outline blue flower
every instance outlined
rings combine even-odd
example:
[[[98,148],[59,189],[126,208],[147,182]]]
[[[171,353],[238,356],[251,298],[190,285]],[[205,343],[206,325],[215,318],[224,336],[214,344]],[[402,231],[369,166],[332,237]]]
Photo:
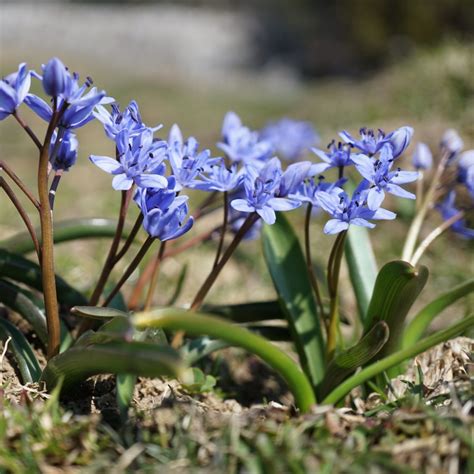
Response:
[[[238,167],[236,163],[232,164],[229,168],[226,167],[224,160],[220,159],[219,162],[209,166],[205,174],[201,174],[202,182],[195,185],[195,188],[206,191],[211,191],[230,192],[237,188],[242,182],[244,178],[244,169],[238,170]]]
[[[134,198],[144,217],[143,226],[149,235],[162,241],[172,240],[181,236],[190,230],[194,222],[193,217],[186,218],[188,213],[187,196],[176,196],[174,178],[170,177],[168,187],[164,189],[138,188]]]
[[[312,172],[314,176],[334,167],[339,168],[354,164],[351,158],[351,151],[352,145],[348,144],[344,144],[340,142],[336,145],[334,139],[327,147],[329,151],[328,153],[316,148],[310,149],[325,162],[323,163],[312,164]]]
[[[75,73],[71,75],[66,69],[66,74],[63,75],[61,80],[65,83],[56,86],[61,87],[61,92],[58,97],[57,104],[58,111],[66,107],[59,120],[58,126],[69,129],[78,128],[84,125],[95,118],[93,114],[95,106],[111,103],[115,100],[106,96],[105,91],[98,91],[96,87],[92,87],[86,94],[86,90],[92,85],[92,80],[88,77],[82,86],[79,85],[79,76]],[[25,99],[25,103],[38,115],[43,119],[49,122],[52,118],[53,110],[45,101],[33,94],[28,94]],[[52,80],[47,83],[46,87],[53,89]]]
[[[27,68],[26,63],[21,63],[19,66],[18,71],[8,75],[1,80],[0,81],[0,120],[4,119],[9,115],[13,114],[19,106],[23,103],[28,93],[31,82],[31,74]]]
[[[361,137],[360,141],[356,139],[345,130],[339,133],[340,136],[344,141],[352,146],[357,148],[364,153],[369,155],[373,155],[377,153],[388,140],[383,130],[379,129],[376,134],[373,129],[369,129],[365,127],[362,127],[359,132]]]
[[[168,140],[168,156],[171,167],[176,180],[177,186],[176,190],[178,191],[184,187],[192,188],[196,188],[202,184],[201,175],[211,170],[211,166],[219,162],[219,158],[211,158],[209,149],[198,152],[199,144],[194,137],[189,137],[185,143],[179,128],[176,124],[171,128]]]
[[[312,163],[308,161],[294,163],[288,166],[286,170],[282,174],[280,180],[279,188],[277,194],[278,197],[286,197],[290,195],[294,195],[297,191],[300,186],[308,177],[313,176],[311,173],[312,169]]]
[[[445,198],[441,203],[436,206],[436,209],[440,212],[442,217],[445,221],[453,217],[461,211],[455,206],[456,196],[455,191],[452,191],[447,194]],[[456,233],[465,238],[470,239],[474,239],[474,229],[470,227],[467,227],[466,221],[465,219],[461,219],[452,224],[450,228]]]
[[[258,133],[250,130],[249,128],[243,126],[239,117],[233,112],[228,112],[224,119],[222,130],[222,141],[216,145],[225,152],[229,159],[235,162],[242,162],[247,163],[259,160],[267,160],[273,154],[273,147],[271,143],[265,140],[261,140]]]
[[[301,157],[309,148],[315,145],[319,142],[319,137],[313,126],[310,122],[298,121],[283,117],[280,121],[270,123],[260,132],[260,139],[268,142],[272,144],[273,148],[280,157],[290,161],[294,161]]]
[[[417,170],[422,169],[431,169],[433,160],[432,158],[432,154],[429,148],[426,144],[420,142],[416,144],[415,150],[412,157],[412,164]]]
[[[52,168],[57,171],[59,170],[68,171],[75,163],[77,159],[78,149],[78,141],[76,135],[68,130],[65,130],[55,154],[54,162],[52,162]],[[53,154],[58,134],[57,134],[56,130],[53,135],[50,147],[50,156]]]
[[[244,179],[245,199],[235,199],[231,201],[231,205],[235,210],[246,213],[257,212],[267,224],[273,224],[276,219],[275,211],[286,211],[294,209],[300,206],[301,202],[289,198],[276,196],[279,190],[282,174],[280,161],[276,158],[272,158],[264,167],[259,170],[251,166],[246,167],[246,174]]]
[[[302,182],[294,194],[290,194],[288,197],[312,204],[315,207],[319,207],[319,203],[317,198],[319,191],[331,192],[335,188],[341,188],[347,180],[347,178],[342,178],[333,183],[325,181],[325,177],[321,175],[316,179],[313,177]]]
[[[138,134],[144,131],[147,127],[142,121],[136,101],[132,100],[122,113],[119,108],[118,104],[111,104],[112,112],[110,113],[104,106],[100,105],[96,106],[94,113],[94,115],[104,126],[105,133],[110,139],[114,140],[119,132],[123,130],[128,130],[129,134],[132,135]],[[162,128],[162,124],[150,129],[154,132]]]
[[[325,225],[323,231],[327,234],[336,234],[349,228],[349,224],[371,228],[376,226],[368,220],[376,219],[391,220],[395,218],[396,214],[385,209],[379,208],[374,211],[369,209],[366,205],[364,194],[356,190],[351,198],[340,188],[335,187],[330,192],[320,191],[317,194],[317,199],[319,206],[333,217]]]
[[[371,186],[368,192],[367,200],[369,209],[374,211],[379,208],[385,197],[385,191],[394,195],[404,198],[415,199],[415,195],[403,189],[398,185],[416,181],[418,178],[418,172],[408,171],[403,171],[399,168],[395,171],[391,171],[393,161],[392,148],[386,145],[382,149],[380,159],[374,159],[362,154],[354,155],[352,159],[357,169],[367,182],[367,186]]]
[[[114,175],[112,185],[115,190],[127,190],[131,188],[134,183],[140,187],[161,188],[166,188],[168,185],[168,180],[163,175],[166,169],[163,163],[167,146],[165,141],[153,140],[153,131],[147,128],[143,132],[137,135],[130,136],[128,130],[123,130],[119,132],[116,138],[116,143],[118,160],[105,156],[90,155],[90,160],[100,168],[110,174]]]

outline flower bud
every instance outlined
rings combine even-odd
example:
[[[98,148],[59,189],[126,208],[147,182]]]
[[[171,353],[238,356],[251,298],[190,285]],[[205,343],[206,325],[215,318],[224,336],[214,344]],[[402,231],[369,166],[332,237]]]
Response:
[[[52,58],[46,65],[44,68],[43,81],[43,88],[47,94],[53,97],[57,97],[66,91],[65,90],[67,83],[67,77],[68,73],[63,63],[57,58]]]
[[[441,147],[443,148],[451,154],[454,155],[460,152],[464,145],[463,141],[456,130],[452,129],[447,129],[442,137],[441,143]]]
[[[429,148],[426,144],[419,142],[421,143],[417,143],[412,159],[413,166],[417,169],[430,169],[432,166],[432,154]]]
[[[408,126],[404,126],[396,130],[386,137],[391,145],[393,150],[393,157],[395,158],[401,155],[409,145],[414,132],[413,128]]]

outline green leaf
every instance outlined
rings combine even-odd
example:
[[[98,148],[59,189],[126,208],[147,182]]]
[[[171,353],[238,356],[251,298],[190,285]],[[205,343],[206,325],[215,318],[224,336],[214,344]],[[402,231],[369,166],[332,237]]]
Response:
[[[137,381],[137,376],[133,374],[117,374],[116,379],[116,398],[119,411],[122,420],[126,420],[128,415],[128,409],[133,398],[134,389]]]
[[[157,327],[185,332],[192,335],[203,335],[222,340],[228,343],[245,349],[261,358],[285,380],[294,395],[297,406],[304,412],[308,411],[312,405],[316,403],[314,392],[309,381],[305,375],[290,357],[284,352],[263,338],[243,328],[230,323],[220,318],[206,314],[191,312],[176,308],[166,308],[143,313],[136,313],[131,318],[132,324],[138,329],[144,329],[150,327]]]
[[[57,222],[54,226],[54,244],[80,239],[101,238],[114,238],[117,223],[113,220],[100,218],[88,218],[86,219],[75,219]],[[12,252],[22,254],[35,250],[28,232],[21,232],[8,239],[0,242],[0,247]],[[129,234],[128,230],[124,230],[121,238],[126,239]],[[37,229],[37,234],[41,235],[40,229]]]
[[[424,307],[412,320],[408,325],[404,332],[403,339],[403,348],[408,347],[419,340],[427,329],[429,325],[441,312],[459,299],[474,291],[474,279],[470,279],[444,293]]]
[[[24,284],[39,291],[42,291],[42,283],[40,266],[18,255],[11,253],[4,249],[0,249],[0,277],[5,277]],[[87,305],[87,300],[81,293],[67,283],[60,277],[56,275],[56,282],[58,299],[59,303],[69,307],[76,305]]]
[[[444,330],[435,333],[411,346],[396,352],[364,368],[359,372],[349,378],[333,390],[322,402],[322,404],[335,404],[343,398],[355,388],[376,376],[389,369],[397,366],[406,360],[412,358],[436,345],[463,334],[466,330],[474,325],[474,314],[470,316]]]
[[[5,342],[10,336],[11,338],[8,347],[11,351],[18,365],[18,367],[24,383],[38,382],[41,374],[41,369],[30,345],[22,333],[11,323],[8,320],[0,318],[0,338]]]
[[[125,312],[114,308],[108,307],[86,306],[75,306],[71,309],[71,313],[77,316],[100,320],[113,318],[116,317],[122,317],[127,318],[130,316]]]
[[[389,330],[388,326],[384,321],[380,321],[354,346],[336,355],[327,367],[327,371],[324,379],[323,379],[319,393],[324,397],[350,375],[356,371],[356,369],[367,364],[382,348],[389,338]]]
[[[179,351],[187,365],[192,365],[204,357],[216,351],[231,346],[227,341],[212,339],[206,336],[202,336],[185,342],[179,349]]]
[[[347,236],[345,247],[345,253],[351,282],[355,293],[360,319],[364,322],[374,288],[377,275],[377,265],[368,230],[366,228],[358,226],[350,226]]]
[[[148,377],[170,376],[175,378],[179,377],[184,369],[183,363],[177,352],[169,347],[139,342],[124,342],[120,341],[86,346],[76,346],[50,359],[41,376],[46,383],[48,390],[52,390],[62,379],[62,390],[70,390],[76,385],[93,375],[102,374],[121,374],[125,373]]]
[[[264,225],[262,237],[264,256],[283,310],[287,317],[288,322],[303,369],[310,379],[314,387],[321,382],[324,375],[324,344],[317,310],[308,276],[304,257],[297,238],[290,224],[280,212],[274,225]]]
[[[286,319],[278,300],[268,301],[228,305],[212,305],[206,304],[202,306],[202,311],[220,316],[235,322],[240,323],[256,322],[260,321],[282,319]]]
[[[12,283],[0,279],[0,302],[23,317],[31,326],[40,340],[44,348],[47,344],[48,338],[47,331],[46,318],[44,312],[35,303],[36,298],[29,292]]]
[[[184,373],[182,377],[181,384],[184,389],[192,394],[198,394],[208,392],[215,386],[216,380],[213,376],[204,374],[199,368],[188,368]]]
[[[401,344],[401,337],[406,317],[411,307],[425,285],[428,277],[428,268],[421,266],[418,270],[405,261],[392,261],[383,266],[377,277],[374,290],[367,314],[365,325],[365,334],[380,321],[386,321],[390,332],[389,340],[377,356],[377,358],[383,357],[398,349]]]

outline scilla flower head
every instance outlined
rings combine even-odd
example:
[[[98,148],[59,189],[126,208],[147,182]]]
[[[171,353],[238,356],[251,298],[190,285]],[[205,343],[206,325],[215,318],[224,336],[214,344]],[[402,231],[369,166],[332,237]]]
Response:
[[[9,115],[13,114],[16,110],[24,101],[29,91],[31,82],[31,76],[30,72],[27,68],[26,63],[21,63],[19,66],[18,71],[10,74],[0,80],[0,120],[4,119]]]

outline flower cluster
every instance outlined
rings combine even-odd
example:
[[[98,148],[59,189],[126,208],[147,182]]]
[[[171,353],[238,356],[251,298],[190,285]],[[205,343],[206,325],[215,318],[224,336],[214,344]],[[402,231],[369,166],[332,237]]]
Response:
[[[395,163],[408,146],[414,130],[405,126],[389,133],[362,128],[358,138],[344,130],[339,134],[342,142],[331,141],[326,151],[314,147],[320,139],[311,124],[287,119],[270,123],[259,132],[243,124],[237,113],[229,112],[224,117],[220,141],[216,144],[224,156],[214,156],[209,149],[201,149],[195,137],[184,138],[178,125],[172,125],[166,139],[154,137],[161,125],[150,127],[143,122],[137,103],[133,101],[123,109],[103,91],[93,87],[90,77],[81,83],[77,74],[69,71],[58,58],[52,58],[42,69],[42,75],[28,70],[25,64],[20,65],[18,71],[0,80],[0,119],[15,113],[22,101],[43,119],[56,125],[49,145],[50,165],[56,172],[67,171],[77,161],[78,143],[74,130],[95,119],[102,123],[107,137],[114,142],[115,156],[90,155],[91,162],[112,176],[112,187],[116,190],[131,193],[143,216],[143,226],[150,235],[164,241],[180,237],[192,227],[193,219],[188,217],[188,197],[183,193],[193,189],[211,193],[224,193],[229,212],[231,229],[249,214],[256,212],[266,224],[274,224],[277,211],[289,211],[307,203],[328,213],[330,218],[323,230],[327,233],[338,233],[352,225],[374,227],[372,220],[394,218],[395,214],[381,207],[387,193],[414,200],[415,195],[400,186],[417,180],[418,172],[401,170]],[[344,188],[346,181],[345,170],[349,167],[360,175],[357,189],[350,196]],[[50,103],[29,92],[31,75],[41,81],[45,92],[50,98]],[[472,158],[463,159],[459,179],[467,182],[472,193]],[[421,169],[429,166],[426,148],[418,147],[416,154],[416,168]],[[310,150],[323,162],[298,161]],[[330,172],[333,167],[338,171],[338,179],[331,183],[322,173]],[[457,146],[453,137],[446,137],[446,147]],[[295,162],[285,168],[280,158]]]

